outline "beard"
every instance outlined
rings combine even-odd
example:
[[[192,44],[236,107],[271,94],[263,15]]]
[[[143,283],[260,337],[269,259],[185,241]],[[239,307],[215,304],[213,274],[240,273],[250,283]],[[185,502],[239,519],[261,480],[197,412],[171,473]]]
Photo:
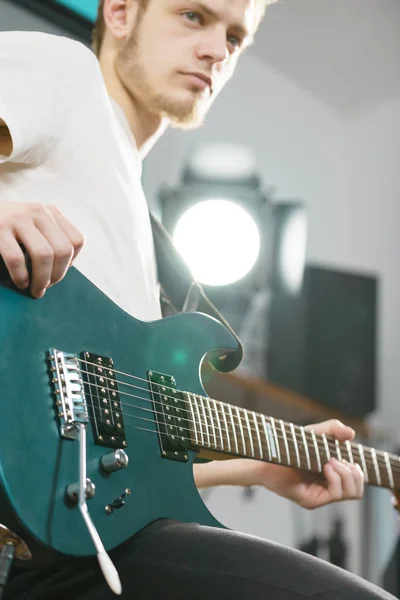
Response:
[[[133,100],[146,107],[146,110],[158,117],[168,120],[172,126],[183,129],[193,129],[202,125],[206,112],[203,100],[199,97],[199,93],[193,93],[190,98],[180,100],[171,94],[163,93],[154,90],[149,78],[141,42],[141,24],[144,12],[138,19],[135,27],[119,52],[116,64],[118,72]]]

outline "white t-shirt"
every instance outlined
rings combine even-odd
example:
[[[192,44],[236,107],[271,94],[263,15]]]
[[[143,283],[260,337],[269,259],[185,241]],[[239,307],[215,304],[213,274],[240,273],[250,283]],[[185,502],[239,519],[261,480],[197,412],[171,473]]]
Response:
[[[81,272],[122,308],[144,322],[161,318],[161,313],[152,234],[147,204],[141,184],[141,164],[134,139],[123,111],[108,95],[98,61],[92,52],[82,44],[64,37],[33,32],[0,32],[0,117],[9,127],[13,141],[13,151],[9,158],[0,155],[0,201],[18,201],[55,205],[86,238],[86,244],[74,263]]]

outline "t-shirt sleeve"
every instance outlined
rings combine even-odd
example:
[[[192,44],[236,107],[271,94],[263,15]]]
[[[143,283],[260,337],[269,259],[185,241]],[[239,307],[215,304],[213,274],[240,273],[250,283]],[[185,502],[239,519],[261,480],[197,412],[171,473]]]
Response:
[[[67,134],[69,125],[79,107],[79,101],[86,87],[90,89],[90,79],[98,76],[99,65],[96,57],[86,46],[69,38],[37,32],[6,31],[0,33],[0,117],[5,123],[11,134],[13,148],[10,157],[0,155],[0,164],[9,161],[18,163],[37,164],[46,159],[60,139]]]

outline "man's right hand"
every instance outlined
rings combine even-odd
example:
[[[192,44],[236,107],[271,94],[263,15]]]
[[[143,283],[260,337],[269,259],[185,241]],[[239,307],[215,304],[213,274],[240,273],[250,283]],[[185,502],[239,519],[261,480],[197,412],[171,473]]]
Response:
[[[30,291],[33,297],[41,299],[47,288],[63,279],[68,269],[84,245],[84,237],[63,215],[56,207],[38,204],[15,202],[0,202],[0,254],[8,270],[11,279],[18,288],[23,290],[30,286]],[[30,258],[32,267],[32,274],[30,282],[24,254],[21,245],[24,247]]]

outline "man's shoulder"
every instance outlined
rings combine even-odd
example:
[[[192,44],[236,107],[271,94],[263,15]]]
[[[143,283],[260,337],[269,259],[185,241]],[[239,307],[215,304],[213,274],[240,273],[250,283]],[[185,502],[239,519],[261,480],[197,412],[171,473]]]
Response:
[[[65,64],[78,63],[82,66],[86,64],[98,64],[97,58],[89,47],[78,41],[64,36],[34,31],[4,31],[0,33],[0,51],[8,51],[10,56],[16,57],[19,54],[30,62],[34,59],[40,59],[45,60],[51,63]]]

